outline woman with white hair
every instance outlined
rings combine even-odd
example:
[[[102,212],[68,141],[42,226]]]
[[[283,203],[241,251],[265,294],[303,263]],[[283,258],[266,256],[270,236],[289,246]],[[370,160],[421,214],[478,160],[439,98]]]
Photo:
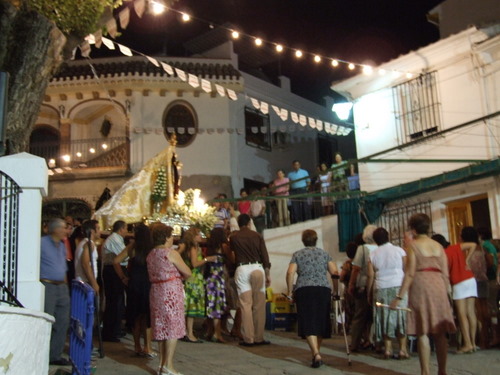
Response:
[[[368,349],[372,347],[369,338],[369,333],[372,322],[372,309],[368,303],[367,294],[367,273],[370,253],[377,248],[373,238],[373,232],[378,228],[374,225],[368,225],[364,228],[363,235],[363,240],[365,243],[357,248],[355,257],[352,262],[352,272],[349,284],[348,292],[354,299],[354,314],[351,329],[351,350],[355,352],[364,349]],[[364,342],[361,344],[362,337],[364,337]]]

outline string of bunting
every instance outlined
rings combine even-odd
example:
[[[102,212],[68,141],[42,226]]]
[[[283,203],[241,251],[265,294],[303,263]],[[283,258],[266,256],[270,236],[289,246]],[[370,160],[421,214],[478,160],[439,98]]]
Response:
[[[236,102],[240,96],[233,90],[211,81],[186,72],[181,69],[135,50],[103,36],[101,29],[94,33],[87,36],[84,42],[79,46],[82,56],[89,58],[92,44],[99,48],[103,45],[112,50],[116,50],[115,44],[121,53],[126,56],[140,55],[144,57],[151,63],[157,67],[163,69],[169,76],[176,76],[182,81],[195,88],[201,87],[204,92],[209,93],[214,91],[221,97],[226,97]],[[301,126],[297,128],[301,130],[307,126],[318,131],[324,131],[328,134],[332,135],[343,136],[348,135],[353,129],[321,120],[279,107],[249,96],[244,94],[245,100],[249,100],[254,108],[265,115],[269,115],[269,107],[271,107],[278,117],[284,122],[290,118],[293,123]],[[125,28],[128,24],[130,17],[130,9],[127,7],[119,13],[118,17],[121,27]],[[141,18],[145,10],[146,0],[136,0],[132,3],[138,16]],[[114,17],[105,24],[109,34],[113,37],[117,35],[117,24]],[[292,125],[288,127],[284,126],[275,127],[271,126],[269,130],[273,133],[279,130],[281,132],[290,132],[295,130],[295,126]],[[263,125],[260,129],[256,127],[251,129],[253,133],[268,133],[267,127]],[[140,128],[136,128],[135,132],[144,132],[149,133],[163,129]],[[207,129],[207,134],[222,133],[224,129],[219,128],[217,129]],[[236,134],[243,134],[244,130],[236,129]],[[195,129],[187,129],[188,133]],[[203,132],[203,129],[198,129],[199,133]],[[233,129],[227,129],[228,132]]]

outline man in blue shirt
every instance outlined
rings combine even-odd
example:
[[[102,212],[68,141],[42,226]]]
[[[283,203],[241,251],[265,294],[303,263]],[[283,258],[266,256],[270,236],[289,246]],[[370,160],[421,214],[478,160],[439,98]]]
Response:
[[[67,359],[61,357],[65,344],[67,331],[69,326],[70,308],[70,300],[66,277],[67,268],[66,257],[66,247],[63,241],[67,234],[66,225],[65,221],[61,219],[52,219],[48,224],[48,235],[42,237],[41,244],[40,279],[45,288],[45,300],[44,311],[48,314],[54,316],[55,322],[52,326],[50,346],[50,365],[71,365]]]
[[[305,170],[300,168],[300,163],[298,160],[294,160],[292,164],[293,170],[289,172],[287,177],[289,178],[291,184],[290,189],[292,213],[292,222],[295,223],[309,220],[311,216],[310,208],[307,202],[307,197],[294,198],[293,195],[307,193],[310,183],[309,173]]]

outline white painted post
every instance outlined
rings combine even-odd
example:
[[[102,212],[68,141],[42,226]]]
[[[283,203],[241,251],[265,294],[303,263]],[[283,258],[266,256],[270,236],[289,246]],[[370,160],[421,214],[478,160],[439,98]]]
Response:
[[[44,159],[25,152],[4,157],[0,157],[0,170],[10,176],[22,189],[19,199],[19,217],[17,281],[18,279],[17,299],[27,308],[44,312],[44,286],[39,282],[40,266],[41,211],[42,205],[42,197],[47,195],[48,189],[48,170]]]

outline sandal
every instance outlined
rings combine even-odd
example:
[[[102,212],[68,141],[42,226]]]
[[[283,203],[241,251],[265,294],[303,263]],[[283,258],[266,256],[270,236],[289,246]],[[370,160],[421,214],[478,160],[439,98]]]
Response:
[[[313,356],[311,367],[314,368],[318,368],[322,366],[323,364],[322,358],[321,357],[319,353],[315,353]],[[319,356],[319,360],[318,358]]]
[[[386,351],[383,356],[383,357],[385,360],[390,359],[394,358],[393,357],[393,353],[388,351]]]
[[[406,360],[410,358],[410,355],[406,352],[400,351],[399,354],[399,360]]]

